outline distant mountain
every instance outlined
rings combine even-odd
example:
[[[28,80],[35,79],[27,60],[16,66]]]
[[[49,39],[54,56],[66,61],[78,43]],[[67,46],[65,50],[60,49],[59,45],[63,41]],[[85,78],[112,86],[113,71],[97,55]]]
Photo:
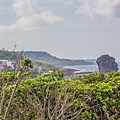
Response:
[[[21,56],[21,52],[18,52],[18,55],[17,52],[10,51],[4,50],[0,50],[0,60],[4,60],[2,59],[12,61],[20,60],[22,57]],[[57,67],[41,62],[34,62],[35,67],[36,66],[40,66],[41,67],[43,72],[46,72],[50,70],[57,69],[59,69]]]
[[[4,50],[0,50],[0,59],[13,60],[11,61],[15,60],[15,53],[13,52],[8,51]]]
[[[30,59],[35,61],[36,62],[41,62],[54,66],[59,67],[68,66],[83,65],[92,65],[96,63],[90,61],[84,60],[75,60],[65,59],[61,59],[51,55],[51,54],[48,53],[43,51],[24,51],[22,55],[25,57],[30,58]],[[5,59],[14,61],[15,59],[16,61],[16,56],[19,58],[21,56],[21,52],[19,51],[16,52],[16,53],[12,51],[0,50],[0,59]]]
[[[49,53],[42,51],[24,51],[23,54],[24,56],[29,58],[35,61],[39,62],[43,62],[48,64],[51,65],[58,67],[68,66],[79,65],[92,65],[95,63],[91,62],[87,62],[84,60],[77,60],[63,59],[58,58],[49,54]]]
[[[96,64],[96,59],[85,59],[86,62],[91,62]]]

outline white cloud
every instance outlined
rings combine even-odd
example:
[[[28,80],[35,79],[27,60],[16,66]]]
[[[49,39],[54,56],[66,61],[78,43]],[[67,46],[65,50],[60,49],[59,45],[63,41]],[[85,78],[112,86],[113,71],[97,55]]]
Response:
[[[97,18],[101,17],[111,19],[111,18],[114,19],[112,18],[117,19],[115,18],[119,19],[120,17],[120,0],[52,0],[59,3],[62,3],[64,5],[71,5],[72,7],[73,3],[75,5],[77,10],[76,9],[76,13],[81,15],[81,14],[92,18],[96,18],[97,16]]]
[[[34,14],[34,11],[31,4],[31,0],[15,0],[15,2],[13,4],[13,8],[16,13],[19,17],[26,17],[32,15],[30,14]]]
[[[102,17],[111,18],[109,19],[114,18],[120,18],[120,0],[86,0],[82,1],[84,0],[79,0],[80,4],[80,5],[76,12],[79,14],[81,14],[91,17],[96,17],[100,16],[98,17]]]
[[[14,2],[12,6],[14,11],[15,11],[18,18],[16,22],[14,24],[10,25],[0,25],[0,31],[16,30],[27,30],[37,28],[41,26],[48,25],[57,25],[63,23],[63,18],[58,16],[54,15],[54,13],[50,11],[45,11],[41,13],[35,13],[33,3],[37,2],[37,0],[14,0]]]

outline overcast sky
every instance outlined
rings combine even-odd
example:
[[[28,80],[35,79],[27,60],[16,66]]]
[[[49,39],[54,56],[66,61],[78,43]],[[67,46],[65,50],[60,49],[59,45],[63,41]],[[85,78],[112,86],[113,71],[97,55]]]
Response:
[[[120,60],[120,4],[120,0],[0,0],[0,49],[5,48],[9,50],[13,50],[14,42],[18,45],[16,48],[18,50],[30,50],[45,51],[55,56],[62,58],[80,59],[87,58],[96,58],[103,54],[108,54],[114,57],[118,60]]]

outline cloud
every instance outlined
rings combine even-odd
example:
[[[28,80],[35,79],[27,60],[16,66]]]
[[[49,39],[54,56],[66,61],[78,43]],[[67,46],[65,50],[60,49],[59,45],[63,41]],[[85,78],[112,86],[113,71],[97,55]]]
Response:
[[[80,0],[51,0],[55,3],[61,4],[66,6],[68,5],[71,5],[77,2],[78,1]]]
[[[36,28],[39,28],[40,26],[55,25],[62,24],[64,20],[63,18],[58,16],[54,15],[54,13],[50,11],[45,11],[41,13],[35,13],[34,8],[34,4],[32,4],[38,1],[36,0],[14,0],[14,3],[12,5],[13,9],[15,12],[18,18],[16,22],[10,25],[0,25],[0,31],[18,30],[28,30]]]
[[[68,5],[71,6],[69,5],[76,7],[77,11],[76,9],[76,13],[80,15],[84,15],[92,18],[98,18],[102,17],[103,18],[114,19],[112,18],[116,19],[120,19],[120,0],[52,0],[59,3],[60,3],[64,5]]]
[[[112,17],[112,19],[115,18],[120,19],[120,0],[78,0],[80,4],[79,7],[76,12],[78,13],[76,14],[82,14],[93,18],[98,17],[103,17],[111,19]]]

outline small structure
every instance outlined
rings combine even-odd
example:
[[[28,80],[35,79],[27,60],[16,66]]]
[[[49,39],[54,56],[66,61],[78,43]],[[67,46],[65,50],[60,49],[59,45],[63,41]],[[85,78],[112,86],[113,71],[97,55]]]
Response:
[[[12,69],[13,70],[15,66],[15,63],[13,62],[11,62],[7,60],[0,60],[0,71],[2,71],[8,69]]]
[[[38,74],[42,72],[42,68],[37,66],[34,66],[34,70],[35,68],[34,73],[37,74]]]
[[[7,69],[8,66],[7,65],[8,60],[0,60],[0,70],[2,70]]]
[[[46,76],[48,76],[52,74],[54,72],[50,70],[50,71],[42,73]]]
[[[78,70],[70,69],[66,69],[62,71],[64,75],[64,79],[66,79],[70,80],[74,78],[84,77],[86,74],[89,74],[93,72],[85,72]]]

